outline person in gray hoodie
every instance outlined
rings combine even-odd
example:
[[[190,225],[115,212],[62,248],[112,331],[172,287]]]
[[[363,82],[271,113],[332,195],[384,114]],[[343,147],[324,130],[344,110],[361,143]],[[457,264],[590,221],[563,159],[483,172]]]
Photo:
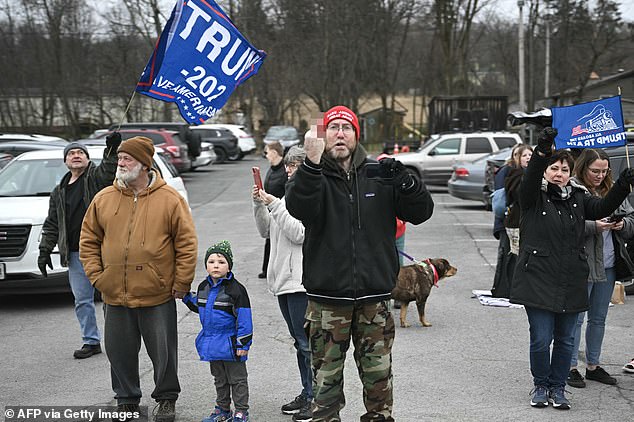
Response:
[[[293,421],[312,421],[311,403],[313,398],[312,387],[312,377],[310,347],[304,328],[304,320],[307,304],[307,295],[302,283],[302,247],[305,231],[302,223],[290,215],[286,209],[285,200],[270,194],[254,185],[252,191],[255,221],[258,231],[262,237],[270,239],[270,253],[267,270],[267,282],[269,290],[277,297],[280,309],[293,339],[297,354],[298,365],[303,388],[301,394],[289,403],[283,405],[281,409],[284,414],[293,414]],[[294,146],[289,149],[284,159],[285,170],[289,178],[293,175],[298,166],[303,162],[306,155],[302,148]]]

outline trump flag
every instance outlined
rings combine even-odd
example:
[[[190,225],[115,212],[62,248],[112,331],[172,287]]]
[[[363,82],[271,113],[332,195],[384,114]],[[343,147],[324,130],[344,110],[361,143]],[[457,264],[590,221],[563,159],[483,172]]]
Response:
[[[136,91],[144,95],[164,101],[176,103],[183,118],[191,124],[199,124],[212,117],[226,102],[236,87],[250,77],[256,74],[267,54],[253,47],[237,29],[221,8],[212,0],[178,0],[136,87]]]
[[[552,107],[553,125],[551,125],[559,131],[555,141],[556,149],[569,148],[602,148],[626,145],[620,95],[595,101],[566,107]]]

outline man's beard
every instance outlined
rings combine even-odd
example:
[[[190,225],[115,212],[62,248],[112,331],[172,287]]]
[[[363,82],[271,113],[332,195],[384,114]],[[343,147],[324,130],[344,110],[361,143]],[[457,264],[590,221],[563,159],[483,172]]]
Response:
[[[136,180],[139,176],[143,166],[140,162],[136,166],[129,170],[123,167],[117,167],[116,175],[116,179],[120,182],[127,186],[130,182]]]
[[[346,147],[345,151],[341,151],[337,150],[336,151],[334,147],[325,152],[334,160],[338,162],[346,161],[352,154],[352,150],[347,147]]]

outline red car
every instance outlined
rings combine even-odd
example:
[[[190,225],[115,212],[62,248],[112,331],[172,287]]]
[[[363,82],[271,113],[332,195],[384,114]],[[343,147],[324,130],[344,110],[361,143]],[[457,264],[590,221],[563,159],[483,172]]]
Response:
[[[155,146],[160,147],[167,152],[171,164],[180,172],[186,172],[192,170],[192,163],[188,153],[188,146],[180,139],[179,132],[160,129],[121,129],[120,132],[123,140],[138,136],[143,136],[152,140]],[[112,132],[107,132],[101,136],[104,138]]]

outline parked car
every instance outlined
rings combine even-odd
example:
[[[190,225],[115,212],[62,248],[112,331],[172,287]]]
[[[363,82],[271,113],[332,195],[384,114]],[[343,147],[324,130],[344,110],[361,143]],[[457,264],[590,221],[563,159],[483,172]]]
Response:
[[[0,230],[3,234],[0,238],[0,295],[39,292],[70,292],[67,275],[67,269],[60,266],[59,255],[57,247],[51,256],[54,269],[48,273],[48,278],[42,277],[37,265],[37,259],[39,252],[39,242],[43,223],[48,213],[50,193],[68,170],[63,161],[63,148],[26,152],[13,160],[0,172]],[[181,178],[171,171],[159,154],[160,147],[154,155],[154,167],[158,169],[167,184],[173,187],[187,200],[187,192]],[[103,154],[104,146],[90,147],[88,149],[92,161],[99,163]]]
[[[300,139],[299,134],[296,128],[292,126],[271,126],[267,131],[264,138],[264,143],[269,144],[275,142],[279,142],[284,148],[285,152],[292,146],[300,144]]]
[[[186,172],[192,170],[192,161],[188,152],[188,146],[182,141],[178,132],[169,130],[159,129],[123,129],[119,131],[124,141],[133,137],[139,136],[143,136],[151,139],[155,147],[159,147],[166,151],[169,155],[170,161],[179,172]],[[105,144],[105,139],[111,132],[105,132],[99,139],[103,139]]]
[[[201,139],[199,135],[191,130],[188,124],[184,122],[129,122],[131,123],[114,124],[109,127],[109,131],[128,129],[162,129],[166,130],[177,131],[180,137],[181,141],[188,145],[188,155],[191,161],[194,162],[201,152]]]
[[[36,134],[0,134],[0,142],[32,141],[45,142],[62,142],[66,143],[69,142],[65,139],[60,137],[44,135]]]
[[[21,140],[23,141],[4,142],[0,142],[0,153],[8,154],[14,157],[26,152],[37,150],[63,149],[68,143],[65,141],[31,141]]]
[[[237,153],[228,157],[229,161],[234,161],[241,160],[246,155],[254,153],[256,149],[256,143],[252,134],[247,131],[246,127],[242,125],[218,123],[219,124],[204,124],[195,127],[202,127],[220,129],[226,129],[232,132],[233,135],[237,137],[239,150]]]
[[[14,157],[12,155],[4,153],[0,153],[0,170],[6,166]]]
[[[452,196],[461,199],[479,201],[484,201],[483,194],[485,181],[484,174],[487,156],[475,160],[473,163],[459,163],[455,165],[452,175],[448,183],[448,193]]]
[[[521,142],[520,136],[514,133],[506,132],[476,132],[472,133],[451,133],[439,135],[424,143],[418,151],[398,154],[393,157],[402,162],[406,167],[420,176],[426,184],[446,186],[452,174],[454,165],[459,162],[471,162],[486,155],[514,145]]]
[[[193,169],[200,167],[206,166],[212,164],[217,158],[214,149],[213,144],[205,141],[201,142],[201,154],[198,156],[193,164]]]
[[[208,142],[214,144],[214,151],[216,155],[216,162],[223,163],[229,159],[229,157],[238,155],[240,151],[238,144],[238,138],[228,129],[213,128],[207,127],[210,125],[202,125],[198,126],[192,126],[191,129],[194,133],[197,133],[204,142]]]

